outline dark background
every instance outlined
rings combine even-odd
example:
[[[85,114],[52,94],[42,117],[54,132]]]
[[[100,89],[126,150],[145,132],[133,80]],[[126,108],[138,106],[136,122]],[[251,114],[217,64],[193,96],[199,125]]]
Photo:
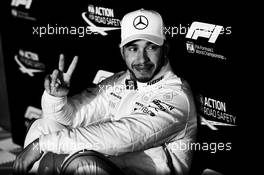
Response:
[[[167,34],[167,38],[171,44],[170,57],[171,64],[177,75],[187,80],[191,86],[196,99],[198,112],[202,116],[200,97],[208,97],[225,103],[227,107],[227,113],[236,116],[236,126],[215,126],[219,129],[214,131],[203,125],[199,125],[198,136],[198,142],[215,142],[232,143],[232,150],[213,153],[209,151],[196,151],[194,155],[194,171],[199,171],[209,167],[225,174],[231,174],[237,170],[236,164],[238,160],[238,130],[241,124],[241,117],[239,113],[238,96],[239,78],[239,61],[237,57],[238,27],[239,18],[233,7],[227,1],[216,4],[208,3],[204,1],[198,3],[166,1],[138,1],[140,0],[118,2],[113,0],[97,0],[69,1],[59,0],[55,1],[47,0],[33,0],[29,10],[22,5],[16,7],[11,5],[11,1],[1,2],[1,17],[0,36],[2,40],[2,52],[3,59],[0,64],[3,77],[1,91],[6,86],[8,99],[0,107],[5,109],[8,102],[9,110],[5,113],[9,116],[10,124],[6,124],[5,117],[1,116],[2,123],[12,131],[13,141],[22,146],[26,132],[24,115],[27,107],[32,106],[40,108],[40,101],[43,90],[44,77],[58,67],[59,54],[64,53],[67,67],[75,55],[79,55],[79,62],[72,78],[71,95],[79,92],[85,88],[92,85],[92,81],[97,71],[102,70],[117,72],[126,69],[121,57],[119,49],[120,37],[120,30],[109,31],[107,36],[96,34],[86,35],[82,37],[70,35],[46,35],[42,37],[33,34],[33,27],[40,26],[47,26],[47,24],[62,26],[87,26],[80,13],[87,11],[87,6],[91,5],[113,9],[115,19],[121,19],[127,12],[141,8],[157,10],[163,17],[166,26],[189,26],[193,21],[197,21],[230,27],[231,34],[224,34],[219,36],[214,44],[208,43],[208,38],[198,38],[197,40],[187,39],[184,34]],[[22,73],[14,59],[21,49],[38,54],[39,61],[45,65],[45,72],[37,73],[32,77]],[[226,56],[226,60],[190,53],[186,49],[186,41],[214,49],[215,53]],[[14,9],[32,19],[28,19],[12,15]],[[211,120],[207,115],[203,117]]]

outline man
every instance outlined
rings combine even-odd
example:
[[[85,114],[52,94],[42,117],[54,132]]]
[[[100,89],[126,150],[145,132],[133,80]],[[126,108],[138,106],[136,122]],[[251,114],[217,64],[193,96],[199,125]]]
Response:
[[[83,159],[78,159],[83,164],[70,167],[71,173],[90,172],[100,174],[101,171],[106,171],[105,164],[113,163],[116,169],[109,170],[106,174],[119,169],[125,174],[186,174],[190,168],[191,158],[191,151],[187,145],[195,141],[196,127],[196,114],[195,107],[191,92],[187,84],[173,73],[168,58],[168,45],[163,30],[163,20],[158,12],[141,9],[129,13],[123,17],[121,24],[121,42],[120,46],[121,54],[127,66],[128,70],[114,75],[98,84],[97,88],[86,90],[82,93],[72,97],[67,97],[71,76],[77,63],[78,57],[74,58],[67,72],[64,74],[64,57],[60,55],[59,68],[45,79],[45,89],[42,99],[43,118],[33,123],[25,140],[25,149],[18,157],[14,164],[14,172],[23,173],[31,169],[32,165],[37,169],[39,160],[43,159],[47,153],[53,153],[57,155],[67,155],[82,150],[94,150],[102,159],[103,163],[95,160],[88,156]],[[59,166],[56,171],[61,171]]]

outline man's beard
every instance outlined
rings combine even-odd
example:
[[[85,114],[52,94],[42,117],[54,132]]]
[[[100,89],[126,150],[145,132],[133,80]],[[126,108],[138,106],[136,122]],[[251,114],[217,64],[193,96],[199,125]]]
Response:
[[[147,77],[137,78],[134,72],[130,69],[129,70],[131,77],[132,80],[136,80],[136,81],[144,83],[149,81],[154,77],[154,73],[151,77]]]
[[[157,66],[155,70],[152,75],[153,76],[147,77],[137,78],[134,72],[130,69],[129,70],[131,77],[132,80],[137,80],[139,82],[144,83],[148,82],[153,79],[153,77],[159,73],[161,69],[165,64],[165,60],[163,58],[159,64],[158,62],[158,68]],[[145,67],[146,66],[155,67],[155,65],[151,63],[146,63]],[[144,66],[145,65],[137,64],[139,65],[133,65],[132,68],[135,67],[139,66],[137,67],[140,68]]]

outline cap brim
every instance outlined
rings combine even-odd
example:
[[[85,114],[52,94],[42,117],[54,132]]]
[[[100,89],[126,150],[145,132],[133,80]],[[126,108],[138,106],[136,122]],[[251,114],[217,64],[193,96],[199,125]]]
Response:
[[[120,47],[122,47],[128,43],[132,41],[141,39],[146,40],[160,46],[163,45],[164,41],[164,39],[153,35],[143,34],[136,34],[138,35],[134,35],[127,38],[120,43]]]

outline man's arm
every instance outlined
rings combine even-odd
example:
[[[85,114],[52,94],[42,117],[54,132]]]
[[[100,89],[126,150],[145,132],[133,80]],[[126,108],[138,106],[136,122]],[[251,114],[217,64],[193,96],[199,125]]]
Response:
[[[105,118],[107,112],[105,107],[108,105],[107,100],[105,96],[99,92],[101,90],[97,87],[93,88],[87,89],[85,91],[72,97],[55,97],[50,95],[45,91],[44,91],[41,102],[42,106],[43,113],[43,117],[49,118],[55,120],[60,123],[67,126],[76,127],[82,125],[86,125],[89,123],[97,121]]]
[[[44,83],[45,90],[42,96],[41,103],[42,104],[43,116],[55,120],[63,125],[67,125],[72,127],[76,127],[90,122],[99,120],[104,117],[106,112],[104,108],[106,101],[103,96],[98,96],[98,87],[91,90],[88,89],[81,93],[72,97],[67,97],[69,91],[71,76],[74,71],[78,61],[78,57],[74,57],[74,58],[66,72],[64,72],[64,57],[61,53],[59,61],[58,68],[59,69],[55,69],[52,74],[46,77]],[[100,105],[100,107],[96,106]],[[100,111],[97,110],[100,109]]]
[[[86,126],[90,123],[103,120],[107,120],[108,107],[109,103],[108,104],[108,99],[105,88],[108,87],[110,82],[114,82],[121,76],[126,72],[122,71],[115,74],[109,77],[102,81],[97,85],[93,88],[88,88],[81,93],[70,97],[65,96],[63,97],[59,97],[50,95],[47,91],[44,91],[42,98],[42,103],[43,116],[55,120],[63,125],[67,125],[73,127]]]
[[[161,145],[162,144],[178,135],[184,135],[187,123],[189,119],[190,105],[188,98],[183,92],[174,98],[173,109],[163,110],[158,109],[154,116],[138,112],[135,112],[116,121],[112,121],[101,123],[97,123],[84,127],[80,127],[69,130],[64,130],[40,137],[40,149],[44,151],[51,151],[57,153],[71,153],[83,149],[90,149],[111,155],[119,155],[124,153],[142,150],[155,146]]]

